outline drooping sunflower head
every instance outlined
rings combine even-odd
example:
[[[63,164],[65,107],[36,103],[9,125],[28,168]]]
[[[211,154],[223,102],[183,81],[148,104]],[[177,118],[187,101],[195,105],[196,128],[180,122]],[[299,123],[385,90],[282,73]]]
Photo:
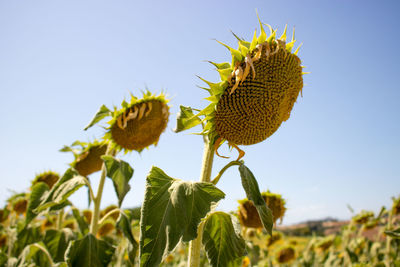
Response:
[[[393,215],[399,215],[400,213],[400,196],[397,198],[393,198],[393,202],[392,209]]]
[[[352,220],[353,221],[357,224],[364,224],[371,220],[373,217],[374,219],[374,213],[372,211],[368,211],[362,210],[359,214],[353,217]]]
[[[284,200],[280,194],[270,193],[272,192],[268,191],[262,193],[262,197],[263,197],[268,207],[272,212],[275,222],[279,219],[280,219],[281,223],[286,211],[285,203],[286,205],[285,198]]]
[[[295,259],[295,250],[292,246],[288,246],[279,250],[276,256],[276,260],[280,263],[287,263]]]
[[[218,83],[212,83],[202,79],[210,88],[203,88],[208,90],[211,96],[206,99],[212,103],[196,115],[204,115],[206,124],[202,133],[208,136],[211,142],[217,148],[223,141],[227,141],[231,146],[256,144],[264,140],[273,134],[283,122],[289,118],[293,106],[302,90],[303,84],[303,73],[300,59],[297,55],[300,47],[292,52],[295,41],[294,34],[290,42],[286,42],[286,27],[280,39],[276,37],[276,31],[267,25],[270,29],[270,36],[266,35],[263,25],[260,20],[261,33],[258,37],[255,32],[251,43],[235,36],[238,40],[239,48],[236,50],[224,44],[230,51],[232,55],[232,63],[211,63],[216,66],[222,81]]]
[[[37,183],[42,182],[46,183],[50,190],[52,188],[55,183],[59,180],[60,176],[58,173],[51,171],[45,171],[47,172],[43,172],[37,175],[36,176],[32,182],[32,186],[33,186]]]
[[[240,206],[239,207],[238,214],[239,220],[242,225],[246,227],[255,228],[259,228],[263,227],[263,226],[256,208],[252,202],[246,198],[239,201]],[[285,200],[279,194],[275,194],[268,191],[261,194],[267,206],[272,212],[274,223],[279,219],[283,220],[282,219],[284,215],[286,210],[285,205]]]
[[[131,102],[129,103],[124,101],[120,110],[115,109],[112,115],[112,119],[109,123],[108,131],[105,138],[111,141],[118,148],[127,151],[135,150],[139,152],[151,145],[155,145],[157,144],[161,134],[167,127],[169,115],[169,107],[167,104],[168,101],[163,94],[158,96],[154,95],[149,92],[143,93],[143,98],[139,99],[131,95]]]
[[[102,162],[101,156],[105,155],[107,150],[107,146],[108,142],[104,140],[100,141],[95,139],[94,141],[88,143],[79,141],[75,141],[71,146],[65,146],[59,151],[64,152],[72,152],[74,155],[74,161],[70,164],[79,174],[83,176],[87,176],[93,173],[101,170],[102,165],[103,161]]]
[[[335,236],[331,235],[332,236],[328,236],[321,239],[315,244],[315,247],[318,251],[322,252],[326,251],[333,245],[335,240]]]

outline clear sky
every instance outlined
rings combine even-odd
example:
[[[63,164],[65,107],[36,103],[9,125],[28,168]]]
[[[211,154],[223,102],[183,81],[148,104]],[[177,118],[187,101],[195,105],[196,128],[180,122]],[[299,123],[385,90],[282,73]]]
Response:
[[[245,162],[258,179],[261,189],[281,193],[287,201],[288,209],[284,224],[330,216],[345,219],[352,215],[345,205],[350,204],[357,212],[363,209],[378,211],[382,205],[390,205],[390,197],[400,195],[400,109],[399,102],[400,55],[398,51],[400,25],[398,1],[131,1],[76,1],[10,1],[0,0],[0,106],[1,118],[0,145],[0,205],[15,191],[20,192],[28,189],[35,174],[50,169],[63,174],[74,157],[57,151],[76,140],[87,141],[104,133],[102,127],[96,127],[84,133],[83,129],[101,105],[117,105],[132,92],[137,95],[147,86],[153,92],[166,91],[172,99],[170,122],[157,147],[123,157],[135,170],[131,183],[132,189],[125,198],[124,207],[139,206],[143,198],[146,176],[152,165],[160,167],[170,176],[187,180],[197,180],[200,172],[203,144],[200,136],[173,132],[177,110],[181,104],[198,108],[206,107],[206,92],[195,86],[203,84],[195,75],[217,82],[219,77],[213,66],[203,61],[227,62],[231,59],[226,49],[212,39],[216,39],[237,47],[231,30],[249,40],[257,26],[256,7],[262,20],[282,32],[286,23],[289,28],[295,27],[298,44],[303,43],[299,55],[309,74],[304,77],[303,97],[298,99],[291,116],[272,137],[261,143],[243,148],[246,152]],[[218,185],[228,196],[218,206],[225,211],[237,209],[237,200],[245,197],[237,167],[228,170]],[[104,206],[117,202],[111,182],[107,181],[103,202]],[[81,190],[71,198],[76,206],[83,208],[87,205],[85,190]],[[229,161],[216,157],[213,175]],[[95,185],[100,174],[94,174],[90,178]],[[228,153],[225,147],[220,152]]]

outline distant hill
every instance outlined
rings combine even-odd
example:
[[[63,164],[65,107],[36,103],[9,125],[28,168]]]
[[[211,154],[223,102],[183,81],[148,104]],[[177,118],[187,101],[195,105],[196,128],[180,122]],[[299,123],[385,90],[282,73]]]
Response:
[[[335,234],[340,232],[343,226],[347,225],[350,221],[340,221],[337,219],[331,217],[327,217],[327,218],[319,220],[310,220],[296,224],[288,226],[277,226],[276,229],[282,232],[287,235],[292,236],[308,236],[314,234],[320,236]]]

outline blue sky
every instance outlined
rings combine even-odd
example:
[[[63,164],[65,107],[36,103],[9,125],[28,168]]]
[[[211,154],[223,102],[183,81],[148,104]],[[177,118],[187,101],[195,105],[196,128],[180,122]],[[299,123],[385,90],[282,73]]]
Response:
[[[231,60],[228,51],[212,39],[217,39],[231,45],[237,46],[230,30],[249,40],[258,24],[255,11],[256,7],[263,22],[270,24],[281,33],[286,23],[289,28],[296,27],[296,39],[303,44],[299,55],[309,74],[304,77],[303,97],[298,99],[291,116],[272,137],[261,143],[243,148],[246,152],[245,162],[259,180],[260,188],[282,194],[287,201],[288,209],[284,224],[329,216],[345,219],[352,215],[346,207],[349,203],[355,210],[368,209],[376,211],[383,205],[389,205],[391,197],[400,194],[400,116],[399,98],[400,57],[396,48],[399,41],[399,5],[397,1],[238,1],[74,1],[0,1],[0,104],[1,120],[0,143],[2,150],[0,157],[0,204],[4,202],[12,193],[27,190],[35,174],[50,169],[63,174],[73,156],[58,151],[61,147],[77,140],[87,141],[104,133],[100,126],[86,132],[82,130],[102,104],[117,105],[132,92],[137,95],[147,86],[153,92],[166,91],[171,98],[171,111],[170,122],[158,145],[140,154],[135,153],[122,157],[136,169],[131,183],[132,189],[125,198],[124,207],[138,206],[142,201],[146,176],[152,165],[160,167],[170,176],[187,180],[197,180],[200,172],[203,145],[201,137],[184,133],[173,133],[177,111],[180,104],[197,108],[206,107],[205,92],[195,85],[203,85],[196,75],[218,82],[218,73],[205,60],[224,62]],[[225,211],[237,209],[237,200],[245,197],[236,168],[230,168],[218,185],[228,196],[218,206]],[[106,206],[117,202],[112,185],[108,180],[102,203]],[[87,205],[84,189],[71,198],[76,206],[83,208]],[[213,176],[229,161],[216,157],[214,165]],[[90,179],[96,184],[99,174],[93,174]],[[221,153],[230,153],[222,147]]]

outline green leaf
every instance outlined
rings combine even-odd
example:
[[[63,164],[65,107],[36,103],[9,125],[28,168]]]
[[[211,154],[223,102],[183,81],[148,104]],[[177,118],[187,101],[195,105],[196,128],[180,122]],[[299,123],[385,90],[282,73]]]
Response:
[[[53,187],[50,191],[48,191],[37,208],[32,211],[38,213],[46,209],[59,205],[63,206],[67,200],[70,195],[71,195],[81,187],[85,184],[86,178],[81,176],[74,170],[70,167],[65,173]]]
[[[400,227],[394,230],[387,230],[386,229],[385,234],[391,237],[396,239],[400,239]]]
[[[89,231],[89,226],[88,224],[81,215],[79,210],[78,209],[74,207],[72,210],[73,215],[75,218],[78,224],[80,230],[82,234],[82,235],[86,235]]]
[[[123,235],[127,238],[132,246],[132,248],[129,252],[130,260],[132,263],[135,262],[135,258],[137,250],[139,247],[139,245],[133,235],[131,228],[131,224],[128,218],[124,212],[121,212],[117,222],[116,225],[117,228],[122,231]]]
[[[84,129],[85,131],[100,121],[106,117],[111,115],[113,113],[104,105],[102,105],[95,115],[91,121]]]
[[[105,155],[101,157],[105,164],[107,172],[107,177],[111,178],[113,182],[116,193],[117,194],[119,207],[121,207],[121,204],[125,196],[130,189],[129,181],[132,177],[134,171],[128,163],[122,160],[109,156]]]
[[[261,195],[257,181],[254,176],[252,172],[243,164],[239,166],[239,170],[242,182],[242,185],[246,193],[248,199],[252,201],[256,208],[260,218],[265,230],[270,234],[272,234],[273,222],[273,216],[271,210],[267,206],[262,196]]]
[[[48,257],[41,249],[46,250],[45,246],[44,246],[43,242],[39,242],[37,243],[31,244],[25,247],[21,253],[18,257],[18,267],[27,266],[34,266],[53,267],[50,261]]]
[[[177,120],[177,125],[175,129],[174,128],[174,132],[179,132],[190,129],[191,128],[196,126],[201,123],[201,120],[196,116],[195,116],[191,107],[186,107],[181,105],[180,108],[180,112],[178,113]]]
[[[37,214],[32,211],[37,208],[41,202],[41,199],[45,193],[45,192],[49,190],[49,188],[47,184],[43,182],[37,182],[32,188],[30,196],[29,203],[27,209],[26,218],[25,223],[28,224],[37,216]]]
[[[63,262],[64,258],[65,252],[69,244],[69,242],[75,239],[75,237],[72,231],[68,228],[65,228],[61,230],[55,230],[53,229],[46,231],[45,236],[43,241],[47,249],[52,257],[54,262]]]
[[[16,241],[14,244],[14,255],[19,255],[25,247],[33,243],[40,241],[42,238],[39,227],[34,228],[26,226],[19,232],[18,232]]]
[[[79,267],[83,266],[88,267],[106,267],[110,262],[114,253],[115,248],[111,245],[105,241],[96,239],[91,233],[81,239],[74,241],[70,242],[70,243],[65,254],[65,258],[67,263],[69,267]]]
[[[201,219],[205,217],[210,210],[212,204],[224,198],[225,194],[210,183],[196,182],[188,182],[172,178],[168,176],[159,168],[153,167],[148,175],[144,202],[142,208],[140,242],[140,266],[158,266],[163,258],[167,256],[176,246],[180,240],[186,242],[194,239],[197,235],[197,229]]]
[[[0,252],[0,266],[6,266],[6,264],[8,260],[7,254],[1,251]]]
[[[207,218],[204,225],[203,236],[202,242],[205,248],[207,255],[209,261],[213,267],[221,267],[238,266],[237,261],[241,261],[242,257],[246,254],[245,243],[244,239],[240,235],[240,231],[236,221],[236,229],[233,224],[231,215],[223,212],[215,212],[210,215]]]

